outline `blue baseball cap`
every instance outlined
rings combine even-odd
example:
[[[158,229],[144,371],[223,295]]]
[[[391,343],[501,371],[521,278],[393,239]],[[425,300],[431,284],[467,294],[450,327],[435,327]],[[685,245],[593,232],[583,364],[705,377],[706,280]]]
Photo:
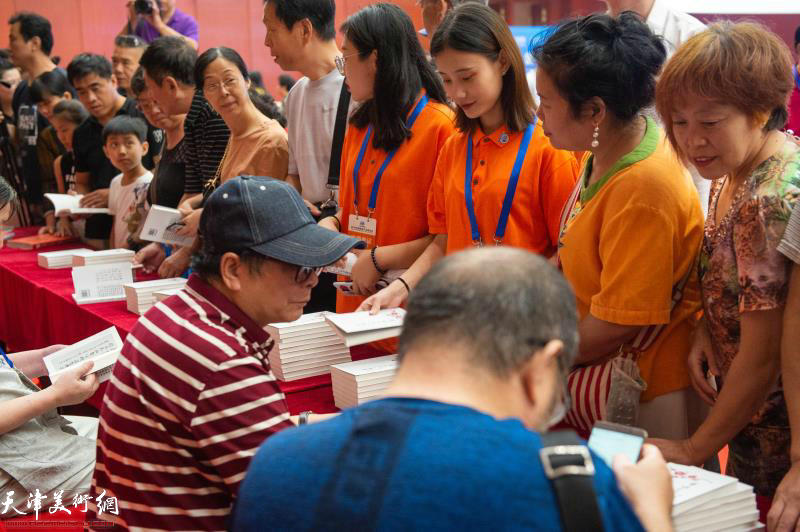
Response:
[[[290,264],[309,267],[322,267],[334,263],[353,248],[365,248],[365,242],[344,234],[329,230],[317,225],[297,190],[287,183],[270,177],[240,176],[227,181],[215,190],[206,200],[201,217],[199,231],[203,241],[203,252],[210,254],[220,254],[250,249],[262,255]]]

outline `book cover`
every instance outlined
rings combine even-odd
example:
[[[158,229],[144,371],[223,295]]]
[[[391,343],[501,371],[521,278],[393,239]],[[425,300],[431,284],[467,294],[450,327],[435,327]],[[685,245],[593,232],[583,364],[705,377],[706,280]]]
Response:
[[[49,246],[71,243],[79,241],[78,237],[72,236],[68,237],[64,236],[49,235],[45,234],[18,238],[10,240],[7,244],[10,248],[31,250]]]

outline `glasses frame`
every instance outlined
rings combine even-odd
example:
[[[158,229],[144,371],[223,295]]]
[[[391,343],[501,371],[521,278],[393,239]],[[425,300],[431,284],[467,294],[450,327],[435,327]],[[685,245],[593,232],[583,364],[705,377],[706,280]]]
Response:
[[[323,267],[316,267],[298,266],[294,277],[296,284],[302,284],[306,282],[311,277],[312,273],[319,276],[323,269]]]
[[[335,64],[339,73],[343,76],[345,76],[345,71],[346,61],[348,57],[359,54],[359,52],[355,52],[350,54],[337,56],[334,59]]]

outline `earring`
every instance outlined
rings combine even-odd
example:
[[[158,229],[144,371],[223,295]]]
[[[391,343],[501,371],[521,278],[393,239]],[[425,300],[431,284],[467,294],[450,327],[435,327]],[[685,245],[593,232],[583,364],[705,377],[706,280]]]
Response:
[[[594,130],[592,136],[593,139],[591,143],[591,147],[596,149],[599,145],[599,139],[598,141],[599,133],[599,125],[595,125]]]

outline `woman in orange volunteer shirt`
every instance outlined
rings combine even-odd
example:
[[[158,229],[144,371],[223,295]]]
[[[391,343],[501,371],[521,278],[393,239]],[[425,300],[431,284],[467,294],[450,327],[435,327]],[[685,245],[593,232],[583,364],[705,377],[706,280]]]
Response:
[[[350,119],[343,145],[338,213],[320,221],[320,225],[358,237],[368,243],[368,248],[359,254],[352,269],[353,295],[337,294],[337,312],[355,311],[364,297],[376,291],[376,284],[387,271],[408,268],[430,242],[426,202],[440,148],[454,131],[453,113],[446,103],[446,95],[441,82],[418,42],[411,19],[397,6],[380,3],[366,7],[347,19],[342,28],[343,35],[342,57],[337,58],[337,65],[345,77],[353,98],[358,104]]]
[[[410,288],[444,255],[476,245],[506,245],[524,248],[550,257],[556,250],[560,214],[577,178],[577,163],[572,154],[554,149],[545,136],[534,112],[534,103],[527,84],[522,57],[508,26],[494,10],[477,3],[469,3],[452,10],[445,18],[432,38],[431,51],[448,93],[457,106],[457,125],[459,132],[448,141],[441,152],[428,199],[428,223],[433,240],[413,266],[398,279],[364,302],[363,309],[399,306],[406,300]]]
[[[575,428],[587,430],[597,418],[621,421],[622,413],[633,412],[640,399],[638,423],[653,436],[658,434],[687,435],[687,428],[701,421],[704,409],[690,386],[686,360],[695,316],[700,307],[695,262],[703,235],[703,216],[696,188],[655,121],[642,112],[653,103],[657,75],[667,55],[663,44],[640,17],[628,11],[615,18],[601,13],[563,23],[544,44],[533,50],[538,65],[537,86],[544,129],[554,145],[563,149],[588,151],[579,186],[565,211],[558,256],[564,274],[574,290],[581,319],[579,365],[591,367],[573,379],[573,409],[565,420]],[[632,393],[623,410],[600,399],[602,384],[602,363],[623,353],[617,364],[627,364],[633,376],[637,368],[647,388],[639,395]]]

